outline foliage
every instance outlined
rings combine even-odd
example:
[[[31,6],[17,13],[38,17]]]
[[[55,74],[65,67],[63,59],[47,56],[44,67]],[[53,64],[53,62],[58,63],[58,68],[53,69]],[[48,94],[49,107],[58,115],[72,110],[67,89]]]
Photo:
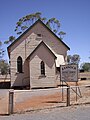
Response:
[[[62,40],[65,34],[66,36],[66,33],[62,31],[61,31],[57,34],[59,35]]]
[[[8,44],[13,42],[15,39],[15,37],[14,36],[10,36],[8,41],[7,39],[4,43],[4,44]]]
[[[70,64],[71,62],[71,57],[73,56],[69,55],[67,57],[67,63]]]
[[[2,75],[9,73],[9,63],[8,65],[7,61],[3,60],[0,60],[0,70]]]
[[[3,75],[8,73],[9,71],[9,67],[8,63],[4,60],[2,59],[4,54],[5,50],[3,50],[2,46],[2,42],[0,40],[0,74],[2,74]]]
[[[83,69],[85,71],[89,72],[90,70],[90,63],[82,63],[81,65],[81,69]]]
[[[66,33],[62,31],[60,31],[60,25],[61,27],[60,22],[60,21],[53,17],[53,18],[48,19],[44,17],[42,17],[42,13],[41,12],[38,12],[24,16],[18,20],[18,22],[16,24],[15,32],[18,34],[16,35],[20,35],[21,34],[31,26],[39,19],[45,23],[47,27],[53,31],[53,32],[59,36],[60,36],[61,39],[63,39],[62,35],[63,37]],[[9,38],[10,39],[4,42],[6,44],[13,42],[15,39],[15,37],[14,36],[10,36]]]
[[[74,54],[71,59],[71,63],[73,63],[78,64],[80,61],[80,56],[76,54]]]
[[[8,61],[2,60],[0,60],[0,71],[2,75],[10,73],[9,72],[9,66],[7,62]]]
[[[80,56],[77,54],[76,54],[72,55],[73,56],[69,55],[67,56],[67,60],[68,64],[79,64],[80,60]]]
[[[2,48],[2,42],[0,40],[0,60],[2,58],[4,54],[4,50]]]
[[[19,20],[16,24],[15,32],[16,30],[17,34],[21,34],[22,33],[33,24],[36,22],[34,21],[37,21],[39,19],[45,23],[49,28],[50,29],[55,33],[57,33],[60,27],[60,23],[59,20],[58,20],[55,18],[54,17],[47,20],[47,18],[41,16],[43,15],[39,12],[35,12],[37,13],[30,14],[23,17],[19,19]]]

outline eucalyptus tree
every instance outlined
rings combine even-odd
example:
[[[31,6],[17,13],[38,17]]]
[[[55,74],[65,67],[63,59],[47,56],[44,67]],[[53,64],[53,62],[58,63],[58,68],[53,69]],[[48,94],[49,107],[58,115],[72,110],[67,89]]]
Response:
[[[8,62],[2,59],[0,61],[0,74],[5,75],[3,74],[8,74],[9,72],[9,66]]]
[[[3,57],[4,53],[4,51],[2,47],[2,42],[0,40],[0,59]]]
[[[71,59],[71,63],[78,64],[79,64],[80,60],[80,56],[78,54],[74,54]]]
[[[8,44],[13,42],[15,40],[15,36],[10,36],[9,39],[4,42],[4,44]]]
[[[80,60],[80,56],[77,54],[73,54],[75,55],[69,55],[67,56],[67,60],[68,64],[79,64]]]
[[[36,20],[41,19],[41,13],[39,12],[36,13],[27,15],[19,19],[19,20],[16,24],[15,32],[19,35],[21,34],[33,24],[34,24]]]
[[[70,64],[71,64],[71,57],[73,56],[69,55],[67,57],[67,63]]]
[[[57,21],[57,19],[53,17],[53,18],[48,19],[44,17],[41,16],[43,15],[39,12],[35,12],[37,13],[27,15],[19,19],[19,20],[16,24],[15,32],[16,30],[17,34],[21,34],[22,33],[29,27],[33,24],[35,23],[35,21],[39,19],[45,23],[48,28],[49,26],[49,30],[50,29],[55,33],[57,33],[58,32],[60,28],[60,23],[58,19]]]
[[[62,31],[61,30],[58,34],[61,40],[63,39],[63,38],[66,34],[66,33]]]
[[[82,68],[80,69],[83,69],[85,71],[90,72],[90,63],[88,62],[84,62],[86,63],[82,63],[80,67]]]
[[[24,16],[17,21],[15,29],[16,34],[19,35],[21,34],[31,26],[39,19],[45,23],[43,24],[47,24],[45,25],[56,34],[62,39],[62,35],[63,37],[66,33],[62,31],[60,31],[60,27],[61,27],[60,21],[53,17],[54,18],[47,19],[46,17],[42,17],[42,13],[40,12],[36,12],[36,13],[25,15],[27,16]],[[6,44],[13,42],[15,39],[15,37],[14,36],[10,36],[9,39],[10,40],[5,41],[5,45]]]

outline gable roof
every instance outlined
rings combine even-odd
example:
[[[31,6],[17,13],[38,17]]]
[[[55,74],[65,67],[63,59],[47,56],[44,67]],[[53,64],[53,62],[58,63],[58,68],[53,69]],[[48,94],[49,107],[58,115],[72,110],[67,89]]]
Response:
[[[48,48],[48,51],[56,58],[54,59],[58,58],[56,56],[49,48],[42,40],[40,43],[32,52],[27,58],[28,60],[34,52],[42,45],[44,45],[47,50]]]
[[[49,31],[52,33],[50,34],[52,34],[61,42],[62,42],[63,45],[67,47],[68,51],[69,50],[71,49],[59,38],[56,34],[53,34],[55,33],[51,31],[39,18],[35,23],[31,26],[23,33],[12,43],[7,47],[8,52],[10,50],[8,49],[12,46],[21,38],[33,27],[39,22],[40,23]]]

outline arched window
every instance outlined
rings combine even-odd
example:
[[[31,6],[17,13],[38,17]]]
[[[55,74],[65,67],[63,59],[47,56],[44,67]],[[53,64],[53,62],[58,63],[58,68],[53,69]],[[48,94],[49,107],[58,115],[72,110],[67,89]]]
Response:
[[[17,59],[17,72],[22,73],[22,58],[19,56]]]
[[[43,61],[41,61],[41,75],[45,75],[45,65]]]

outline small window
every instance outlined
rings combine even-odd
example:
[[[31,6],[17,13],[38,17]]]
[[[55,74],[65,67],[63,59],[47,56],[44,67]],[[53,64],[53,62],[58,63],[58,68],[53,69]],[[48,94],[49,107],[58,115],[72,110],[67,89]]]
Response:
[[[42,37],[42,35],[41,34],[37,34],[38,37]]]
[[[45,77],[45,65],[43,61],[41,61],[41,75],[44,75]]]
[[[60,72],[60,67],[56,67],[56,73],[59,74]]]
[[[22,58],[19,56],[17,59],[17,72],[22,73]]]

